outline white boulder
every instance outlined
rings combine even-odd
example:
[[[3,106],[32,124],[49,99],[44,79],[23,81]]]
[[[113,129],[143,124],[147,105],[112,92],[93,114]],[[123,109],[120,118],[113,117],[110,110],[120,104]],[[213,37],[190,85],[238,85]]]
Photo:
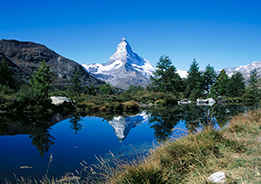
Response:
[[[218,172],[217,172],[211,175],[207,178],[208,180],[209,181],[215,183],[225,183],[226,181],[225,173],[220,171]]]
[[[57,106],[61,105],[65,102],[68,103],[72,103],[73,105],[73,101],[70,99],[66,97],[54,96],[53,96],[49,98],[53,101],[51,103]]]

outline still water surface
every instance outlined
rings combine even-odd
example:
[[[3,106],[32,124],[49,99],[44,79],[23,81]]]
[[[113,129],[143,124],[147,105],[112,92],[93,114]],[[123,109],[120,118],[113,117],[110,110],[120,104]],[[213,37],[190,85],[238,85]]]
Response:
[[[67,172],[75,172],[75,169],[79,171],[82,169],[80,162],[85,161],[89,164],[95,164],[97,160],[94,155],[108,157],[110,151],[117,156],[123,155],[129,158],[135,157],[136,154],[145,153],[151,148],[157,145],[156,141],[162,141],[172,137],[179,137],[187,134],[187,132],[196,132],[204,126],[213,126],[218,129],[224,127],[228,122],[230,117],[238,113],[245,112],[256,107],[252,106],[232,105],[226,105],[210,107],[206,106],[184,105],[172,107],[167,109],[148,109],[133,115],[108,115],[94,114],[90,115],[73,113],[74,114],[57,114],[53,115],[39,114],[11,114],[5,115],[1,114],[0,119],[0,183],[6,178],[12,181],[14,178],[13,173],[17,176],[41,178],[45,175],[51,154],[53,160],[47,175],[58,177],[63,175]],[[21,168],[29,166],[24,169]]]

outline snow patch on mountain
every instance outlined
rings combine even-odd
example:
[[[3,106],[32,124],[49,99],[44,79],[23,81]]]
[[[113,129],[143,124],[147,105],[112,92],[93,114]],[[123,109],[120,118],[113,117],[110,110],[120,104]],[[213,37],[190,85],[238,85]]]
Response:
[[[150,62],[133,52],[129,44],[126,39],[122,38],[113,55],[109,58],[109,62],[104,64],[94,64],[88,65],[84,64],[82,65],[89,73],[98,78],[107,82],[110,82],[112,85],[123,88],[128,88],[130,84],[136,86],[138,85],[145,86],[148,84],[150,76],[152,75],[156,68],[150,64]]]
[[[242,73],[245,78],[246,82],[248,80],[252,71],[256,69],[259,75],[261,74],[261,60],[259,61],[255,61],[247,65],[241,66],[236,66],[232,68],[228,68],[230,67],[224,69],[228,75],[229,76],[231,77],[233,73],[237,71]],[[218,74],[220,72],[219,70]]]

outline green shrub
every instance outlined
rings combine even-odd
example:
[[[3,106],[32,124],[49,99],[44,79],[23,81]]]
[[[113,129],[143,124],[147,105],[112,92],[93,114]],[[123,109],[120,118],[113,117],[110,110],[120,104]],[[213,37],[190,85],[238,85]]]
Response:
[[[163,100],[165,101],[166,105],[173,105],[177,104],[178,101],[177,97],[171,94],[167,94],[165,95]]]
[[[243,101],[246,102],[253,102],[255,100],[255,96],[251,94],[243,94],[242,97]]]
[[[1,85],[0,83],[0,94],[4,94],[2,95],[7,94],[11,94],[15,93],[15,90],[6,86],[7,85]]]
[[[154,101],[156,101],[160,99],[165,99],[163,98],[167,95],[165,93],[161,92],[156,92],[158,93],[154,93],[153,96]]]
[[[124,109],[124,110],[128,112],[129,111],[137,111],[139,108],[139,104],[137,102],[133,101],[127,101],[129,102],[125,102],[123,103]]]
[[[160,99],[156,101],[155,102],[155,106],[164,106],[166,104],[164,100]]]
[[[123,111],[124,107],[122,103],[117,102],[113,102],[112,105],[112,106],[111,110],[116,111]]]

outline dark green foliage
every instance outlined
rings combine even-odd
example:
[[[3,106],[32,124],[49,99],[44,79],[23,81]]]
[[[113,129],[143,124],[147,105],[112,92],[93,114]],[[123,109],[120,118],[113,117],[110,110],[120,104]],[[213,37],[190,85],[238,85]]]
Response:
[[[226,96],[228,93],[228,89],[229,85],[228,87],[229,80],[228,76],[225,70],[224,69],[222,70],[221,71],[218,76],[214,86],[214,90],[217,96]]]
[[[81,72],[77,70],[78,71],[73,72],[72,78],[70,80],[70,85],[68,89],[67,88],[67,92],[70,98],[74,97],[75,96],[79,96],[83,91],[82,81],[80,79]]]
[[[0,84],[0,94],[11,94],[15,93],[15,90],[14,89],[9,87],[5,85]]]
[[[210,91],[211,87],[215,82],[216,78],[216,73],[214,69],[214,67],[212,67],[208,64],[206,67],[205,72],[203,74],[203,78],[204,82],[203,83],[204,85],[205,95],[206,96],[210,95]]]
[[[0,63],[0,86],[2,86],[0,90],[6,90],[4,91],[8,92],[7,88],[16,89],[16,82],[14,78],[14,75],[12,71],[9,67],[7,62],[3,59],[2,59]]]
[[[185,96],[190,98],[191,100],[195,100],[203,96],[204,86],[203,79],[199,70],[199,68],[198,64],[194,58],[193,61],[188,72],[188,76],[186,81],[186,85]]]
[[[243,94],[242,97],[244,99],[246,99],[254,101],[255,97],[254,95],[250,94]]]
[[[105,83],[107,84],[99,85],[98,87],[101,94],[106,94],[109,95],[107,94],[111,95],[113,94],[113,92],[112,87],[110,83]]]
[[[159,92],[172,93],[176,94],[183,91],[183,82],[180,76],[176,73],[176,69],[172,64],[171,66],[172,63],[168,56],[161,56],[156,66],[157,70],[154,73],[155,77],[152,77],[150,78],[151,82],[151,89],[156,92]]]
[[[89,95],[93,95],[94,97],[98,92],[100,90],[93,85],[89,85],[91,86],[86,86],[84,93]]]
[[[229,80],[228,85],[228,96],[235,97],[241,97],[244,93],[245,89],[245,85],[244,78],[243,74],[237,71],[236,73],[235,71]]]
[[[45,64],[45,61],[43,61],[42,63],[41,61],[41,65],[38,69],[34,74],[30,80],[31,87],[33,92],[33,96],[37,103],[39,103],[48,99],[48,93],[50,89],[50,85],[54,78],[54,77],[50,70],[49,66]]]
[[[258,80],[260,76],[259,77],[258,73],[256,69],[252,71],[250,76],[249,81],[248,79],[249,85],[247,91],[248,94],[252,94],[253,95],[257,98],[260,98],[260,91],[258,83]]]
[[[140,86],[136,86],[130,85],[128,89],[126,91],[125,90],[123,94],[125,95],[129,95],[133,96],[134,95],[139,91],[143,91],[145,89],[143,87],[139,85]]]

